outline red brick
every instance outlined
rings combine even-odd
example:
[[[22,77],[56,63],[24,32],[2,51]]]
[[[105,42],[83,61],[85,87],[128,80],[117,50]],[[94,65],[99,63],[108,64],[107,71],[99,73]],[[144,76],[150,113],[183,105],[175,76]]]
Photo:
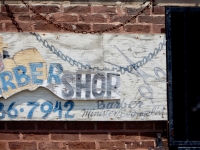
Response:
[[[31,31],[32,30],[31,25],[30,23],[21,23],[17,24],[20,26],[18,27],[16,26],[12,23],[6,23],[6,31],[19,31],[17,30],[22,29],[24,31]]]
[[[63,22],[77,22],[77,16],[75,15],[59,14],[53,14],[50,18],[50,20],[54,21]]]
[[[86,122],[80,121],[82,122],[68,122],[67,125],[67,130],[94,130],[94,123],[92,122]]]
[[[36,142],[9,142],[9,148],[12,150],[20,149],[27,150],[36,150],[37,149],[36,144]]]
[[[18,140],[20,138],[18,133],[0,133],[0,140]]]
[[[108,133],[103,133],[99,134],[93,133],[82,133],[81,136],[81,140],[96,140],[94,141],[99,140],[108,140]]]
[[[60,6],[56,5],[34,5],[32,6],[35,11],[39,13],[53,13],[61,11],[60,10]]]
[[[110,6],[95,6],[91,7],[93,8],[93,13],[101,13],[112,14],[116,14],[116,7]]]
[[[36,150],[37,149],[36,144],[36,142],[32,142],[28,143],[29,142],[23,142],[23,150]]]
[[[143,10],[142,8],[138,9],[134,8],[127,8],[126,11],[128,15],[134,15],[139,14],[137,13]],[[150,9],[146,9],[142,12],[143,13],[139,15],[150,15],[150,11],[152,11]]]
[[[79,17],[79,21],[85,22],[89,23],[88,22],[94,23],[92,22],[97,23],[102,23],[107,22],[107,18],[104,16],[100,14],[95,14],[93,15],[80,15]]]
[[[125,138],[125,133],[111,133],[111,140],[124,140]]]
[[[17,18],[21,21],[33,21],[33,19],[30,15],[26,14],[22,14],[24,15],[21,15]]]
[[[150,149],[154,148],[154,141],[134,141],[132,142],[127,142],[126,145],[127,143],[127,148],[130,149],[135,149],[146,148],[144,149],[152,148]]]
[[[10,16],[9,18],[7,13],[0,13],[0,20],[11,20]]]
[[[165,33],[165,25],[153,25],[153,33]]]
[[[13,122],[7,122],[7,128],[10,130],[34,130],[35,128],[35,122],[15,122],[13,125]]]
[[[66,150],[66,142],[52,142],[51,145],[51,150]]]
[[[91,7],[89,6],[66,6],[68,7],[64,7],[64,13],[75,13],[80,14],[78,13],[82,14],[89,13],[91,12]]]
[[[65,28],[73,30],[85,31],[89,31],[91,28],[90,24],[64,24],[66,23],[63,24]],[[66,30],[65,29],[65,31],[66,31]],[[81,127],[80,126],[80,128],[81,128]]]
[[[119,130],[123,129],[123,122],[97,122],[97,130]]]
[[[165,17],[163,16],[138,16],[138,22],[142,23],[146,23],[161,24],[165,24]]]
[[[37,145],[39,145],[38,148],[39,146],[39,150],[66,150],[66,142],[50,142],[52,143],[48,142],[41,142]]]
[[[41,21],[39,22],[44,21],[46,20],[44,20],[38,16],[37,15],[33,15],[31,16],[34,21]],[[44,16],[43,14],[42,16],[46,18],[45,14]]]
[[[12,150],[19,149],[23,149],[23,143],[19,142],[9,142],[9,147],[11,150],[14,149]]]
[[[128,140],[138,140],[139,138],[139,134],[137,133],[128,133],[125,135],[125,139]]]
[[[68,142],[69,149],[76,149],[74,150],[79,149],[95,149],[95,142]]]
[[[141,122],[126,122],[126,129],[144,129],[148,130],[149,129],[153,129],[153,122],[143,121]]]
[[[0,142],[0,150],[8,150],[6,143],[7,142]]]
[[[116,142],[99,142],[100,149],[120,149],[120,150],[125,148],[125,142],[121,142],[120,141]]]
[[[93,6],[92,9],[92,13],[99,13],[112,14],[117,14],[116,7],[112,6]]]
[[[48,133],[22,133],[23,135],[23,139],[26,140],[48,140],[49,138],[48,137]]]
[[[110,22],[115,22],[124,23],[126,21],[131,19],[131,16],[122,16],[112,15],[114,16],[110,16]]]
[[[29,10],[25,7],[27,6],[21,5],[9,5],[11,4],[7,5],[9,7],[7,7],[10,12],[15,13],[23,13],[27,12],[28,14]],[[6,7],[7,6],[1,5],[1,12],[7,12]]]
[[[109,29],[107,30],[111,29],[111,28],[116,26],[117,25],[105,24],[94,24],[93,27],[94,31],[103,31]],[[120,28],[116,28],[116,29],[109,31],[106,32],[120,32]]]
[[[127,25],[126,24],[125,29],[126,32],[141,33],[150,33],[150,25]]]
[[[111,139],[114,140],[126,140],[124,139],[129,140],[139,140],[139,134],[135,132],[131,133],[132,132],[127,133],[115,132],[113,133],[111,133]]]
[[[79,140],[79,134],[77,133],[68,133],[64,134],[63,132],[63,134],[57,133],[52,133],[51,135],[51,139],[54,140],[62,140],[71,141],[75,141]]]
[[[65,130],[65,122],[59,122],[53,121],[50,121],[46,122],[38,122],[38,129],[41,130]]]
[[[4,122],[0,122],[0,130],[5,130],[5,123]],[[0,30],[2,30],[2,24],[0,22]]]
[[[132,23],[136,23],[136,19],[133,19],[129,22]]]
[[[51,143],[49,142],[41,142],[38,144],[39,150],[49,150],[51,147]]]
[[[140,139],[143,140],[154,140],[154,142],[157,136],[157,133],[161,133],[162,140],[167,140],[167,133],[163,132],[143,132],[145,133],[140,133]]]
[[[34,24],[34,28],[35,30],[50,31],[60,31],[61,29],[56,27],[52,24],[38,22]],[[47,130],[50,128],[54,128],[54,124],[53,127],[49,126],[48,125]],[[60,130],[58,128],[55,130]],[[41,126],[41,123],[40,124]]]
[[[157,136],[157,132],[142,132],[144,133],[140,133],[140,139],[143,140],[155,140],[155,139]]]
[[[160,14],[164,15],[165,13],[165,7],[158,6],[154,6],[152,11],[154,15],[155,14]]]
[[[31,15],[25,14],[21,15],[17,18],[21,21],[43,21],[39,16],[35,15],[29,16]],[[43,17],[45,17],[44,14]]]

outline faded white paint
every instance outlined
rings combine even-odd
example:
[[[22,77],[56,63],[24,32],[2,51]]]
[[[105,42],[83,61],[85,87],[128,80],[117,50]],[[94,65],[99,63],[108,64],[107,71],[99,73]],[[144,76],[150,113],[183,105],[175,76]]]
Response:
[[[112,100],[105,97],[103,99],[83,100],[73,99],[73,103],[66,101],[70,99],[63,100],[45,88],[39,88],[34,91],[22,91],[6,99],[0,97],[0,103],[4,104],[5,117],[0,120],[89,120],[115,120],[167,120],[166,80],[166,61],[165,38],[163,34],[111,34],[93,35],[71,34],[59,34],[41,33],[37,34],[23,33],[0,33],[0,37],[3,37],[3,42],[8,44],[7,48],[2,49],[9,52],[10,57],[12,57],[21,50],[30,49],[36,49],[47,64],[47,72],[51,63],[60,63],[63,67],[63,69],[72,72],[89,72],[89,68],[90,68],[90,72],[104,72],[102,73],[112,72],[120,74],[120,94]],[[46,115],[45,119],[42,118],[47,110],[54,110],[56,103],[61,105],[62,109],[62,115],[59,119],[58,115],[61,111],[51,111]],[[29,102],[39,102],[31,117],[27,118],[28,114],[30,115],[30,111],[33,106],[35,106]],[[13,106],[19,114],[16,118],[6,114],[8,113],[15,114],[10,105],[14,101]],[[63,60],[60,56],[61,54],[72,59]],[[53,45],[55,48],[54,53],[48,49]],[[73,104],[73,109],[69,110],[71,105]],[[69,115],[65,115],[68,109],[69,111]],[[91,67],[84,69],[86,65]],[[7,112],[9,105],[11,110]],[[43,44],[44,40],[48,41]],[[56,51],[60,51],[59,55]],[[80,62],[83,64],[81,68]],[[50,102],[43,103],[48,100]],[[47,107],[50,103],[51,107]],[[71,65],[73,61],[75,64]],[[2,115],[0,112],[0,119]]]

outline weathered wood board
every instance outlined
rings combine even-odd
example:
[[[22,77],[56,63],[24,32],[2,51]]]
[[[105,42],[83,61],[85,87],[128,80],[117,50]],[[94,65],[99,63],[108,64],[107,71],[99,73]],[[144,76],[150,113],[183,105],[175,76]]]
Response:
[[[167,120],[166,77],[166,60],[165,37],[163,34],[108,34],[95,35],[71,34],[30,33],[0,33],[0,120],[57,120],[98,121],[102,120],[109,121],[118,121],[123,120],[127,121],[138,120]],[[5,53],[9,53],[9,58],[2,58]]]

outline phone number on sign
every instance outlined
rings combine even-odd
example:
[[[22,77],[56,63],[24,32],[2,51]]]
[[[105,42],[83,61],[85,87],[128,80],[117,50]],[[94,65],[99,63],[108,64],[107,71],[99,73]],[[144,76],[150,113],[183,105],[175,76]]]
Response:
[[[39,102],[27,102],[26,106],[26,110],[27,110],[27,106],[30,107],[27,114],[27,119],[32,119],[34,114],[34,112],[37,108],[45,115],[42,115],[43,120],[44,119],[48,117],[51,113],[57,113],[59,119],[62,119],[62,117],[69,118],[74,118],[74,115],[70,114],[70,112],[74,107],[75,105],[73,101],[71,100],[67,100],[62,106],[62,103],[58,101],[56,101],[55,107],[52,102],[46,101],[40,104]],[[9,105],[7,110],[4,110],[4,104],[0,102],[0,120],[3,119],[8,115],[8,118],[13,119],[17,118],[18,117],[20,112],[22,113],[24,112],[24,108],[20,108],[19,110],[15,107],[14,106],[16,102],[13,102]],[[63,117],[62,115],[62,111],[63,111],[62,107],[64,107],[66,110],[66,112]]]

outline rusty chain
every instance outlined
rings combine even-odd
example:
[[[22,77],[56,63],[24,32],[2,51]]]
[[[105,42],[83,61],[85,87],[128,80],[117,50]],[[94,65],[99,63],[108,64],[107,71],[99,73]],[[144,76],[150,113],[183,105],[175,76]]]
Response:
[[[19,32],[23,32],[23,31],[22,27],[21,29],[18,23],[15,19],[14,15],[13,14],[10,10],[10,8],[8,4],[4,4],[5,7],[7,12],[8,18],[9,16],[12,22],[14,26],[15,25],[18,31]]]
[[[135,19],[147,9],[149,9],[153,3],[153,0],[149,0],[150,1],[148,5],[147,5],[140,11],[135,15],[130,17],[131,18],[127,20],[122,23],[119,24],[115,26],[111,27],[107,29],[102,30],[92,31],[75,30],[64,27],[60,26],[62,25],[56,24],[55,24],[51,21],[47,19],[43,16],[40,14],[27,3],[23,0],[20,0],[24,5],[36,15],[40,18],[45,21],[49,24],[51,24],[55,26],[57,28],[71,32],[77,33],[88,34],[88,33],[90,34],[94,34],[98,33],[100,34],[104,32],[108,32],[116,29],[122,27],[120,26],[124,26],[128,23]],[[147,0],[142,4],[145,4],[148,0]]]

